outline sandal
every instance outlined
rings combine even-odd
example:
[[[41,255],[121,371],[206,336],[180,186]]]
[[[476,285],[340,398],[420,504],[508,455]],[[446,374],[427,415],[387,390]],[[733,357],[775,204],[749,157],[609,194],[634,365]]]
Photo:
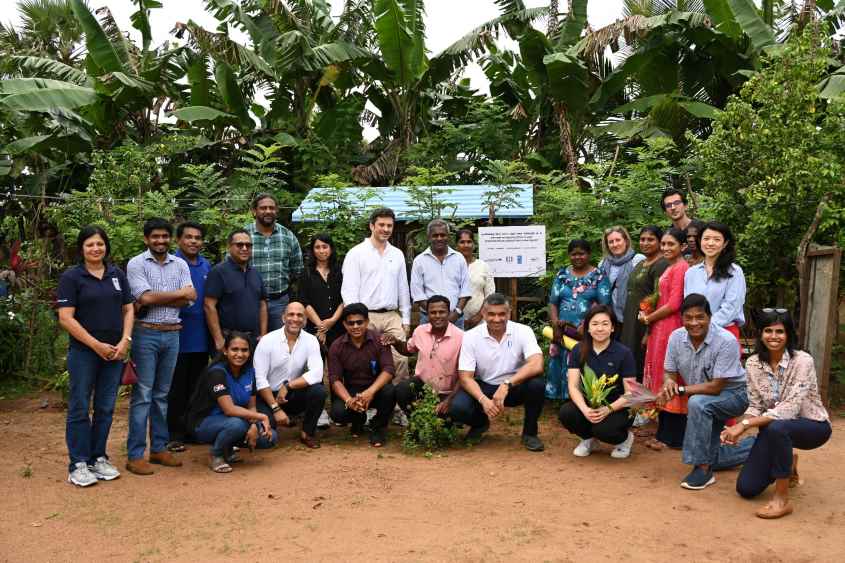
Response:
[[[789,479],[789,488],[794,488],[804,484],[803,480],[800,477],[798,471],[798,454],[794,454],[793,457],[792,472]]]
[[[662,451],[668,446],[655,438],[646,441],[644,445],[648,448],[658,452]]]
[[[779,509],[775,509],[769,504],[760,509],[755,513],[757,517],[764,519],[777,519],[788,515],[793,512],[793,505],[788,501],[784,506]]]
[[[166,449],[171,452],[182,452],[186,451],[186,447],[183,442],[174,440],[167,443],[166,445]]]
[[[386,433],[384,429],[380,429],[371,431],[369,441],[371,446],[375,448],[380,448],[384,446],[387,441],[386,437]]]
[[[217,473],[228,473],[232,472],[232,468],[226,461],[223,457],[215,456],[211,456],[209,466],[211,470]]]

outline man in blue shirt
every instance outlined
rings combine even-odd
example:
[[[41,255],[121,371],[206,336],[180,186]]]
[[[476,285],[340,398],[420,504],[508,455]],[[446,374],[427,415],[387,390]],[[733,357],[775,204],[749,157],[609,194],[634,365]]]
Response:
[[[188,408],[191,395],[198,377],[208,363],[209,353],[209,336],[203,306],[206,278],[212,266],[200,253],[203,249],[205,228],[194,222],[184,222],[176,227],[177,249],[176,256],[183,259],[188,265],[192,282],[198,298],[190,305],[182,308],[179,315],[182,327],[179,333],[179,353],[168,398],[168,426],[171,440],[167,446],[170,451],[185,451],[184,442],[187,436],[184,419]]]
[[[225,260],[211,269],[205,286],[204,307],[207,324],[216,349],[223,349],[225,333],[233,330],[250,334],[254,343],[267,332],[268,322],[268,294],[259,272],[249,264],[254,240],[246,229],[237,229],[228,236],[229,254]]]
[[[712,313],[707,298],[700,294],[689,294],[681,305],[683,327],[675,330],[670,336],[664,362],[664,386],[658,398],[658,407],[663,405],[677,395],[689,397],[687,422],[682,449],[683,463],[694,467],[680,485],[685,489],[700,490],[714,483],[713,469],[724,469],[741,464],[747,459],[753,440],[748,440],[737,446],[720,446],[720,434],[727,420],[744,414],[748,404],[745,372],[740,362],[740,354],[735,337],[725,329],[711,322]]]

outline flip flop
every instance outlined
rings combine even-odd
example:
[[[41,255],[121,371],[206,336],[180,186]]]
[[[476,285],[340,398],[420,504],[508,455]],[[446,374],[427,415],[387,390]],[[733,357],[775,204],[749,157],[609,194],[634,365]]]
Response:
[[[798,471],[798,454],[794,454],[793,456],[792,473],[789,479],[789,488],[794,488],[804,484],[804,481],[800,477]]]
[[[793,512],[793,508],[792,503],[788,502],[780,509],[771,508],[768,504],[756,512],[756,516],[762,519],[777,519],[788,515]]]
[[[385,430],[381,430],[377,430],[371,431],[369,441],[372,447],[376,448],[380,448],[384,446],[387,442]]]
[[[653,438],[645,442],[645,446],[654,451],[658,451],[659,452],[664,450],[667,446],[663,443],[658,440]]]
[[[215,456],[211,456],[209,466],[211,470],[217,473],[228,473],[232,472],[232,467],[226,462],[224,458]]]

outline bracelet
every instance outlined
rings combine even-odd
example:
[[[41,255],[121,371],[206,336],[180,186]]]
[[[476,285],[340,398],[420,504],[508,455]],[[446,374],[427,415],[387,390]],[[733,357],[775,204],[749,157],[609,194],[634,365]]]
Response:
[[[281,410],[281,408],[278,404],[274,404],[271,408],[272,412],[275,413]]]

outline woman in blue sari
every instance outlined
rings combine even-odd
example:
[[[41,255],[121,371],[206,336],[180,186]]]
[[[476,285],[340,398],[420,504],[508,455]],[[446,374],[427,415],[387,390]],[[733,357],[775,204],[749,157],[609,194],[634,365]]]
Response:
[[[610,303],[611,288],[609,279],[598,269],[591,265],[591,246],[587,240],[575,239],[568,244],[570,266],[560,269],[554,279],[549,299],[549,315],[554,334],[553,342],[550,348],[550,359],[546,376],[546,398],[563,400],[568,398],[566,370],[567,370],[569,351],[560,344],[563,335],[580,340],[580,325],[592,306],[596,304],[606,305]]]

